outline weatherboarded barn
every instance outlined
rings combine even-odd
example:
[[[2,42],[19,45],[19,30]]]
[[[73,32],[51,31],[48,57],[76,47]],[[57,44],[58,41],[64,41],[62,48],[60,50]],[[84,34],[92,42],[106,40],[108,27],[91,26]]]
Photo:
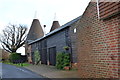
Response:
[[[41,56],[41,63],[46,64],[52,65],[55,66],[56,64],[56,54],[60,52],[65,52],[67,51],[63,48],[66,46],[70,47],[69,48],[69,50],[67,52],[71,54],[71,63],[75,63],[75,64],[77,63],[77,59],[76,46],[75,47],[76,43],[76,28],[75,26],[77,22],[80,18],[81,17],[77,17],[77,18],[71,21],[60,27],[58,27],[59,23],[60,22],[56,21],[57,29],[55,26],[51,25],[53,26],[52,28],[54,27],[54,31],[53,28],[52,31],[44,36],[45,37],[41,37],[29,43],[30,46],[31,44],[31,51],[32,55],[34,55],[34,53],[37,49],[38,50]],[[32,57],[33,63],[34,61],[34,56]]]
[[[79,68],[79,74],[81,78],[120,78],[120,2],[112,2],[113,0],[106,0],[111,2],[105,2],[105,0],[99,0],[99,2],[90,2],[84,13],[81,18],[77,24],[77,51],[79,56],[78,61],[79,65],[78,70]],[[95,0],[91,0],[93,1]],[[116,1],[118,0],[115,0]]]

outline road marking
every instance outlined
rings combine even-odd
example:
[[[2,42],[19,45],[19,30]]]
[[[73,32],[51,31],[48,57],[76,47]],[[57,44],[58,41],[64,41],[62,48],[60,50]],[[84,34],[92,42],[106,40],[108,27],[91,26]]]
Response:
[[[24,72],[28,72],[20,68],[16,68],[19,70]]]

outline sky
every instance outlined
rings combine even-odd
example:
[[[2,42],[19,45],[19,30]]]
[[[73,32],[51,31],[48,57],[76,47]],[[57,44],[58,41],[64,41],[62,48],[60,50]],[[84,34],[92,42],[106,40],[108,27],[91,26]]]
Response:
[[[58,20],[60,24],[61,25],[62,25],[79,16],[82,15],[85,10],[87,6],[90,1],[91,0],[0,0],[0,34],[5,27],[6,26],[10,23],[13,24],[23,24],[27,26],[28,28],[29,29],[31,25],[33,19],[35,18],[39,19],[41,26],[46,25],[45,32],[48,33],[52,25],[52,23],[54,20]],[[55,15],[56,13],[56,17],[55,19]],[[20,51],[24,49],[22,47],[22,49]]]

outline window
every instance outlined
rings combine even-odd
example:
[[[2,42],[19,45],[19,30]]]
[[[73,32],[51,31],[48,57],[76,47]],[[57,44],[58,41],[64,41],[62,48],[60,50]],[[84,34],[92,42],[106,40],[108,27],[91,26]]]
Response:
[[[74,30],[74,33],[76,33],[76,27]]]

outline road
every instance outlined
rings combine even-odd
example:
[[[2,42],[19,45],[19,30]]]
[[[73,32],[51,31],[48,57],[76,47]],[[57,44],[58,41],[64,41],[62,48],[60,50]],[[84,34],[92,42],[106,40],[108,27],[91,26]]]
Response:
[[[17,78],[21,79],[21,78],[27,80],[28,77],[30,80],[32,77],[32,80],[35,79],[33,80],[40,79],[38,80],[43,80],[44,77],[40,76],[37,74],[31,71],[21,67],[18,67],[6,64],[0,63],[0,74],[3,80],[6,78],[8,79],[12,79],[13,80],[15,78],[16,78],[19,79]],[[2,66],[2,67],[1,68],[1,66]],[[15,80],[16,80],[17,79],[15,79]],[[25,78],[26,78],[26,79],[25,79]]]

